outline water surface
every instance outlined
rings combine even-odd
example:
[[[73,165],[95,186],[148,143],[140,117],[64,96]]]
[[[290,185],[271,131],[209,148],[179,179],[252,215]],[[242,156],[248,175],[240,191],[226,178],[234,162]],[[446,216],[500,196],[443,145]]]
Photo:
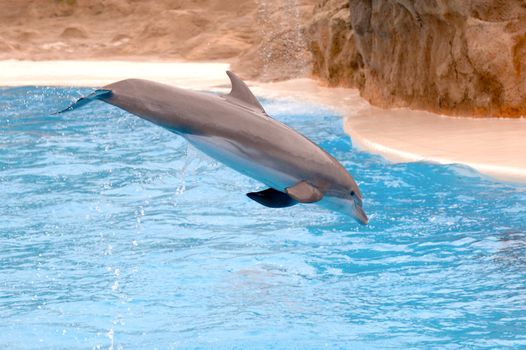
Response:
[[[309,204],[283,209],[269,209],[249,200],[244,193],[261,189],[262,185],[231,170],[189,147],[183,139],[114,107],[98,102],[71,113],[51,117],[45,111],[61,110],[71,98],[87,93],[90,89],[34,88],[0,89],[0,297],[0,348],[13,349],[133,349],[254,348],[258,349],[379,348],[526,348],[526,186],[496,182],[464,167],[420,163],[394,164],[353,148],[351,140],[342,131],[342,120],[328,108],[287,101],[262,101],[268,113],[310,137],[343,163],[357,180],[364,195],[364,206],[371,219],[369,226],[360,226],[347,217]]]

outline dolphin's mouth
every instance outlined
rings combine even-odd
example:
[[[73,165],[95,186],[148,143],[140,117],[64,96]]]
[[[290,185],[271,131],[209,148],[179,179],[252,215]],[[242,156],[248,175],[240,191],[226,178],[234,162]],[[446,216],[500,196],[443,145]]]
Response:
[[[357,205],[355,205],[355,216],[358,222],[364,225],[367,225],[369,220],[365,212],[361,206]]]

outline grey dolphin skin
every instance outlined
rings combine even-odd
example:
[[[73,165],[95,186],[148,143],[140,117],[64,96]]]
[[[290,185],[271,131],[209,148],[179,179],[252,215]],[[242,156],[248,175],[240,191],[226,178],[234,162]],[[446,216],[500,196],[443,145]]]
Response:
[[[275,120],[268,115],[244,82],[232,72],[227,72],[232,84],[232,91],[226,95],[218,95],[182,89],[146,80],[129,79],[110,84],[75,103],[59,113],[69,111],[95,100],[100,100],[120,108],[182,136],[198,149],[237,171],[261,182],[270,188],[259,192],[253,192],[246,194],[249,198],[267,207],[276,208],[288,207],[300,203],[317,203],[326,208],[344,213],[353,217],[362,224],[367,224],[368,219],[362,207],[362,195],[356,183],[352,177],[338,161],[307,138],[289,127]]]

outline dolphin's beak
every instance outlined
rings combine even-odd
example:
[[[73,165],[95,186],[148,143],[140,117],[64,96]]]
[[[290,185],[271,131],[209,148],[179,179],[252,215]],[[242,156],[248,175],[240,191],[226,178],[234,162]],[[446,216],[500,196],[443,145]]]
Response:
[[[361,206],[357,205],[355,205],[355,212],[354,212],[356,220],[360,223],[364,225],[367,225],[369,220],[365,212]]]

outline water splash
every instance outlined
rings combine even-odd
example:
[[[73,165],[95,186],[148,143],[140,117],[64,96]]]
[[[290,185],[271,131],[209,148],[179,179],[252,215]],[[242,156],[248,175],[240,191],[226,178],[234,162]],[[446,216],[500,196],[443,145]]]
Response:
[[[295,78],[305,76],[309,71],[309,61],[310,59],[307,48],[307,39],[304,33],[305,30],[303,16],[298,0],[279,1],[271,0],[257,0],[257,19],[259,23],[258,29],[262,38],[262,42],[258,48],[259,54],[259,58],[262,62],[262,70],[260,79],[265,80],[273,80],[279,78]]]

